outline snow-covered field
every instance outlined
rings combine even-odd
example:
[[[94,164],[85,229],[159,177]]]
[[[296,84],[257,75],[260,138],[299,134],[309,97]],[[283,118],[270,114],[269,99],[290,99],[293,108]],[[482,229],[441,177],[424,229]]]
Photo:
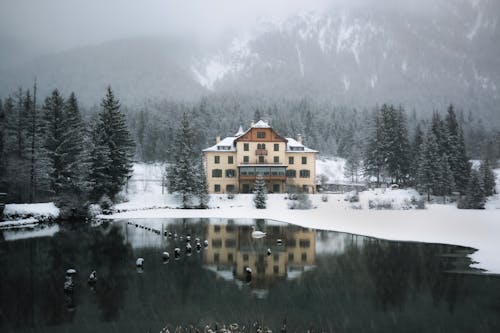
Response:
[[[4,210],[3,215],[6,220],[5,223],[13,223],[10,221],[18,221],[18,224],[22,224],[22,220],[26,219],[34,223],[42,221],[49,221],[54,220],[58,218],[60,214],[59,208],[52,202],[47,203],[23,204],[6,204]]]
[[[411,190],[378,190],[362,192],[359,197],[359,203],[351,203],[345,200],[346,194],[327,194],[328,201],[324,202],[322,194],[310,195],[314,208],[309,210],[290,210],[287,205],[289,201],[284,194],[276,194],[268,195],[267,209],[259,210],[254,208],[251,195],[240,194],[229,200],[225,195],[211,195],[210,205],[211,209],[203,210],[194,209],[189,210],[161,208],[153,209],[153,207],[166,206],[173,208],[180,206],[177,198],[168,194],[161,194],[160,182],[148,185],[142,194],[140,190],[133,192],[129,187],[128,202],[117,205],[118,210],[130,210],[103,217],[108,219],[127,218],[262,218],[286,222],[306,227],[344,232],[392,240],[413,241],[461,245],[479,249],[470,257],[477,262],[476,267],[484,269],[491,273],[500,274],[500,241],[500,199],[499,195],[490,199],[485,210],[459,210],[453,204],[445,205],[433,204],[422,210],[413,209],[379,210],[368,208],[370,200],[380,200],[390,202],[394,208],[405,208],[405,204],[417,193]],[[498,180],[500,175],[500,170],[495,170]],[[339,171],[332,171],[332,175],[340,175]]]

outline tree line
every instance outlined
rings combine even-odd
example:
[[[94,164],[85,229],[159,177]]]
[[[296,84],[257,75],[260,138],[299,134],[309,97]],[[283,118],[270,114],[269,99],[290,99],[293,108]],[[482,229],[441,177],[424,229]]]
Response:
[[[431,195],[446,197],[455,192],[463,196],[458,206],[462,208],[483,208],[486,197],[495,193],[495,180],[492,168],[492,161],[489,155],[485,154],[478,169],[473,168],[466,150],[463,129],[459,123],[453,105],[448,106],[446,115],[443,120],[439,113],[434,113],[430,121],[423,121],[416,126],[413,137],[410,139],[407,127],[406,115],[403,108],[390,105],[384,105],[379,109],[375,110],[372,115],[371,126],[362,159],[357,160],[350,157],[347,162],[347,170],[357,170],[362,164],[362,169],[365,174],[375,180],[378,185],[382,182],[407,186],[412,186],[427,194],[429,200]]]
[[[9,202],[39,202],[49,200],[56,201],[63,209],[64,215],[84,215],[87,203],[96,202],[107,197],[114,199],[122,188],[131,172],[134,149],[134,145],[129,132],[125,115],[120,109],[120,103],[109,86],[100,104],[100,110],[86,122],[83,118],[75,92],[65,98],[56,88],[39,106],[37,100],[37,87],[35,82],[33,89],[20,89],[13,95],[0,100],[0,190],[7,193]]]

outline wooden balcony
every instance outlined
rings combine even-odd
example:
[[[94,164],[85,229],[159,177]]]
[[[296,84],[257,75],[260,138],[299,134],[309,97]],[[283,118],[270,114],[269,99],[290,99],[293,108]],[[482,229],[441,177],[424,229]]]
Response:
[[[255,151],[255,155],[259,156],[264,155],[262,156],[267,156],[268,153],[266,149],[256,149]]]

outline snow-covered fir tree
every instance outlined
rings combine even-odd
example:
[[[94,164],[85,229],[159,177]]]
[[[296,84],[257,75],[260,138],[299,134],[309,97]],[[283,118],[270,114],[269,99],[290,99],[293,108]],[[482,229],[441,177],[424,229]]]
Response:
[[[430,200],[430,196],[435,189],[439,181],[436,171],[441,170],[439,151],[437,140],[432,130],[427,135],[422,146],[420,154],[417,175],[417,181],[418,187],[425,191],[428,195],[428,200]]]
[[[485,200],[485,196],[481,176],[479,171],[472,169],[471,174],[465,195],[460,201],[457,208],[468,209],[484,209]]]
[[[266,207],[267,195],[267,187],[263,178],[262,175],[258,175],[254,183],[254,195],[253,199],[255,207],[258,209],[265,209]]]
[[[169,191],[178,193],[181,197],[183,208],[187,208],[190,204],[192,196],[198,194],[200,183],[199,171],[197,169],[198,164],[197,161],[198,152],[193,150],[193,130],[191,127],[190,120],[187,113],[184,113],[178,130],[175,138],[173,154],[173,161],[167,168],[167,175],[169,186]]]
[[[109,169],[112,162],[110,155],[111,155],[110,149],[106,139],[105,134],[102,130],[104,126],[100,118],[96,117],[92,124],[90,134],[90,146],[88,158],[89,172],[87,178],[88,184],[90,189],[89,196],[93,202],[97,202],[103,196],[108,194],[111,187],[112,180]]]
[[[495,194],[495,186],[496,188],[495,176],[492,169],[489,159],[482,160],[479,169],[479,173],[482,180],[483,188],[483,189],[485,196],[490,196]]]
[[[125,114],[120,109],[120,105],[119,100],[115,97],[110,85],[106,89],[106,93],[101,103],[101,110],[98,115],[99,119],[98,126],[102,132],[101,143],[108,147],[109,151],[109,156],[110,162],[107,168],[108,174],[111,178],[110,188],[107,194],[113,199],[117,193],[121,190],[131,173],[134,149],[134,143],[131,138],[129,131],[127,127]]]
[[[195,194],[199,200],[199,207],[204,209],[208,208],[208,204],[210,199],[208,192],[208,186],[205,167],[204,166],[203,159],[198,159],[197,170],[197,174],[196,176],[197,180],[197,184],[195,190]]]

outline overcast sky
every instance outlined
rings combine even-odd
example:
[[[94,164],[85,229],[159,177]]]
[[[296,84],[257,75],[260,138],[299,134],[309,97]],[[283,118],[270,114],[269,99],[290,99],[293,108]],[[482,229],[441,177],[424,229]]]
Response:
[[[224,33],[248,30],[258,19],[282,20],[299,11],[322,10],[331,4],[342,0],[42,0],[0,0],[0,31],[1,35],[58,49],[69,48],[76,46],[103,42],[107,40],[137,36],[166,36],[199,37],[208,41]]]

